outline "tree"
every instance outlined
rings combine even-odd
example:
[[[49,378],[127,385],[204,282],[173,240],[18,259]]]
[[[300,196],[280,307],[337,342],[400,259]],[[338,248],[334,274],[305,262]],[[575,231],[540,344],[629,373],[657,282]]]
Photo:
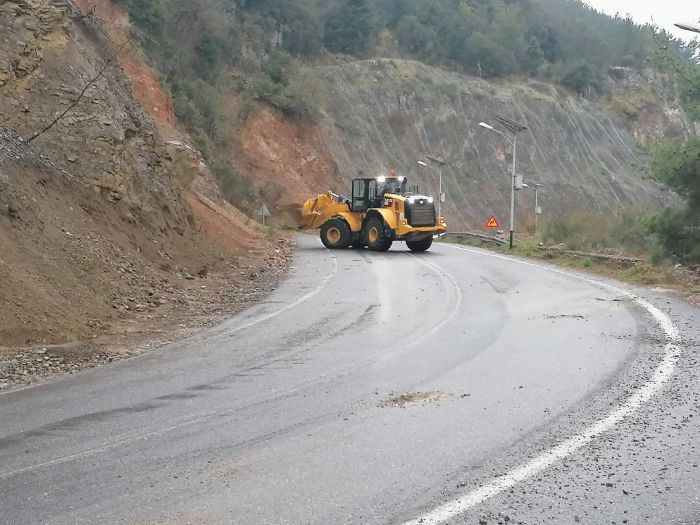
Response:
[[[124,0],[131,21],[137,26],[145,30],[152,35],[156,36],[161,34],[165,19],[165,8],[162,0]]]
[[[519,65],[522,72],[528,75],[536,75],[545,62],[544,53],[540,46],[540,42],[536,38],[531,36],[526,40],[525,44],[518,50],[517,55]]]
[[[413,15],[402,17],[395,30],[396,36],[402,48],[412,54],[422,58],[437,58],[436,53],[436,42],[439,38],[433,29],[425,24],[420,23],[417,17]]]
[[[373,12],[370,8],[367,0],[345,0],[338,10],[329,17],[325,38],[325,44],[329,50],[356,55],[361,55],[369,48],[376,33]]]
[[[663,144],[657,148],[652,163],[652,170],[656,177],[673,188],[686,199],[686,206],[682,209],[667,209],[649,218],[646,223],[650,231],[658,235],[667,250],[680,260],[689,262],[700,263],[700,137],[694,136],[688,138],[676,140]]]
[[[660,144],[655,150],[651,166],[652,172],[658,180],[668,185],[685,199],[685,207],[665,210],[647,219],[646,224],[649,230],[656,234],[668,251],[677,259],[686,262],[700,263],[700,136],[693,135]],[[654,64],[663,71],[675,76],[678,95],[682,107],[690,119],[696,120],[700,119],[700,63],[691,46],[678,48],[673,46],[670,35],[663,33],[657,35],[661,49],[654,57]]]
[[[592,92],[600,91],[603,84],[602,75],[588,63],[584,63],[573,67],[563,76],[560,82],[563,86],[567,87],[575,91],[581,95],[588,95]]]

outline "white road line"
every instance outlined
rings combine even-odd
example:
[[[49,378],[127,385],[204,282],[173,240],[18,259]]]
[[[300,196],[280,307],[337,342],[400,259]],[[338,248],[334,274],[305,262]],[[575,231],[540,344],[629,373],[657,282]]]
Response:
[[[226,330],[218,331],[220,328],[215,327],[206,331],[167,345],[158,349],[158,351],[164,351],[172,344],[180,344],[190,341],[197,341],[195,339],[203,336],[210,338],[216,335],[221,335],[228,336],[268,320],[309,300],[322,291],[336,274],[338,270],[338,265],[336,257],[331,253],[332,269],[330,273],[326,275],[319,285],[314,289],[295,301],[281,308],[269,313],[254,318],[250,321],[242,325]],[[44,382],[0,392],[0,397],[5,396],[26,390],[31,390],[62,379],[65,376],[59,376]],[[148,356],[155,355],[155,352],[145,352],[129,359],[131,361]],[[90,370],[85,370],[80,372],[82,373]],[[242,315],[243,312],[237,315]]]
[[[212,412],[188,421],[173,426],[134,436],[128,437],[107,443],[102,446],[58,458],[42,463],[0,474],[0,479],[8,478],[18,474],[32,471],[54,465],[63,463],[104,452],[110,449],[138,441],[144,440],[175,430],[209,420],[215,417],[221,417],[233,413],[236,409],[219,412]],[[278,315],[310,299],[322,291],[338,271],[338,265],[336,257],[331,254],[333,266],[332,270],[317,287],[300,298],[286,306],[257,318],[245,324],[224,332],[228,335],[253,326]],[[31,385],[35,387],[41,385]]]
[[[337,258],[331,254],[331,257],[333,265],[332,271],[325,277],[317,287],[300,298],[293,302],[279,309],[255,318],[247,323],[225,331],[224,335],[228,336],[250,327],[254,326],[262,322],[266,321],[307,301],[322,291],[328,284],[332,278],[336,275],[338,268]]]
[[[0,479],[6,479],[21,474],[69,462],[102,453],[106,451],[140,441],[145,441],[151,438],[210,420],[214,418],[223,417],[234,413],[242,407],[238,407],[227,410],[212,412],[172,426],[137,435],[131,436],[105,443],[101,446],[61,457],[51,460],[0,474]],[[389,353],[390,356],[399,351],[416,345],[437,331],[455,316],[463,300],[460,288],[454,278],[435,265],[419,259],[419,262],[433,271],[439,277],[443,277],[453,285],[455,290],[455,306],[451,315],[444,318],[428,332],[408,343],[397,344]],[[299,299],[283,308],[261,317],[225,333],[233,333],[260,323],[308,300],[319,293],[328,283],[337,272],[338,266],[336,257],[331,254],[333,262],[333,271],[327,275],[319,286]],[[293,387],[282,393],[275,394],[271,399],[291,394],[312,384],[315,379]]]
[[[664,358],[648,382],[641,387],[619,407],[583,431],[536,457],[527,463],[509,472],[478,488],[464,494],[413,520],[407,521],[402,525],[432,525],[444,523],[491,498],[540,473],[559,461],[577,451],[589,443],[595,438],[613,428],[624,419],[639,409],[659,392],[675,371],[680,353],[679,343],[680,333],[667,315],[658,308],[647,301],[626,290],[600,281],[577,275],[558,269],[512,258],[457,246],[445,245],[451,248],[459,249],[483,256],[491,257],[542,269],[570,277],[624,295],[635,302],[650,314],[663,330],[668,342],[665,347]]]
[[[439,323],[433,326],[430,330],[415,338],[409,344],[400,343],[389,349],[382,357],[379,361],[387,361],[393,357],[399,352],[421,343],[436,333],[449,323],[459,314],[463,301],[463,295],[459,285],[452,275],[433,263],[429,262],[417,255],[405,253],[408,256],[413,258],[418,262],[432,271],[440,278],[446,281],[451,285],[455,292],[455,302],[450,314],[442,318]]]

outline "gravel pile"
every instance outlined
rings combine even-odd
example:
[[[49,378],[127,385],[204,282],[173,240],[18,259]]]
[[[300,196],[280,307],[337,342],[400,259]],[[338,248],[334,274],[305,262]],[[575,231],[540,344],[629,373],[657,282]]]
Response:
[[[17,133],[4,125],[0,124],[0,166],[7,162],[19,163],[22,162],[29,163],[39,167],[44,167],[59,171],[65,175],[70,176],[68,173],[29,143]],[[3,178],[2,171],[0,171],[0,180]]]

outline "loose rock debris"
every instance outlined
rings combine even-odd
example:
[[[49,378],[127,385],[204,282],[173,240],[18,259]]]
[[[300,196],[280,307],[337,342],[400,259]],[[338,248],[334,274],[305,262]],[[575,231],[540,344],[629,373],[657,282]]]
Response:
[[[466,398],[471,394],[463,393],[432,391],[426,392],[417,392],[398,394],[393,393],[385,400],[379,403],[379,408],[404,408],[413,405],[428,405],[438,403],[442,400],[450,398]]]

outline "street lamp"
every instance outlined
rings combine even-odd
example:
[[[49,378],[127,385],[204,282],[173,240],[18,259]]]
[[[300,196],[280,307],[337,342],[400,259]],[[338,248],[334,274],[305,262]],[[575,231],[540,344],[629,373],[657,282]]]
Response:
[[[439,181],[439,191],[437,213],[438,217],[442,217],[441,210],[441,205],[443,201],[442,184],[442,170],[445,165],[447,165],[447,162],[438,157],[427,155],[424,157],[435,164],[437,164],[438,168],[436,168],[421,160],[418,161],[418,165],[424,168],[428,168],[438,175]]]
[[[700,25],[696,24],[686,23],[675,23],[674,25],[679,28],[685,30],[693,32],[700,33]]]
[[[511,185],[511,197],[509,235],[509,248],[513,249],[514,225],[515,199],[516,174],[517,133],[529,129],[524,125],[519,123],[499,113],[493,118],[512,133],[512,137],[502,132],[490,125],[482,121],[478,125],[483,128],[496,133],[503,137],[511,143],[513,148],[512,178]]]

